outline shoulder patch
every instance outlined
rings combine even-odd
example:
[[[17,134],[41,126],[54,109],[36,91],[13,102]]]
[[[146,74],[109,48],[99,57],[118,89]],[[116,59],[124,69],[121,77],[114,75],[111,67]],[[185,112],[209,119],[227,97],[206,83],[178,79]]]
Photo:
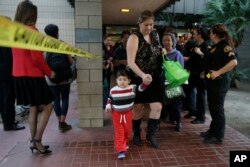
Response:
[[[232,51],[232,47],[228,46],[225,46],[224,48],[224,52],[227,52]]]

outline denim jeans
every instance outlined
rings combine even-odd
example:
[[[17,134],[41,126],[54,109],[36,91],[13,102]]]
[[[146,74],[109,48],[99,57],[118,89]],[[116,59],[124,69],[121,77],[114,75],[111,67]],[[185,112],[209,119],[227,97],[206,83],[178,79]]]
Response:
[[[69,98],[70,88],[70,84],[66,84],[62,85],[50,86],[50,89],[53,95],[54,99],[54,110],[57,116],[62,116],[60,115],[66,116],[68,111]]]

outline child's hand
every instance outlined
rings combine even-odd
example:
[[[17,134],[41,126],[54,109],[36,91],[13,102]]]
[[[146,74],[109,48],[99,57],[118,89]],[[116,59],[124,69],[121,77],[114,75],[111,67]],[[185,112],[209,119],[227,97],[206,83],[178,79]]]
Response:
[[[111,105],[109,104],[107,104],[105,108],[105,112],[108,113],[112,112],[111,111]]]
[[[140,92],[144,91],[148,86],[148,84],[143,83],[139,85],[138,90]]]

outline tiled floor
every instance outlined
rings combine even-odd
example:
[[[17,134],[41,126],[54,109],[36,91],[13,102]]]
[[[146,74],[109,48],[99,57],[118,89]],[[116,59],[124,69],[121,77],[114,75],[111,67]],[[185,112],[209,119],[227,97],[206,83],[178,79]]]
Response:
[[[58,124],[54,112],[51,117],[44,136],[43,142],[50,145],[52,151],[51,155],[44,156],[36,152],[32,154],[29,148],[29,132],[27,123],[25,130],[13,132],[5,132],[0,129],[0,167],[124,167],[158,167],[162,166],[197,167],[224,167],[229,166],[229,151],[236,150],[250,150],[250,140],[239,132],[229,127],[226,128],[225,139],[223,145],[211,145],[203,143],[202,139],[199,135],[200,132],[207,130],[210,122],[208,119],[204,125],[192,125],[188,119],[183,119],[184,127],[181,132],[176,132],[172,124],[161,123],[161,131],[157,133],[157,137],[161,146],[158,150],[151,148],[144,142],[142,147],[136,147],[131,144],[124,160],[117,160],[113,144],[113,135],[112,126],[108,117],[105,121],[106,126],[103,128],[84,128],[82,129],[77,127],[76,91],[74,85],[71,93],[69,114],[67,120],[73,125],[73,129],[65,133],[60,133],[57,128]],[[144,120],[143,125],[143,131],[142,136],[145,141],[145,135],[146,123]]]

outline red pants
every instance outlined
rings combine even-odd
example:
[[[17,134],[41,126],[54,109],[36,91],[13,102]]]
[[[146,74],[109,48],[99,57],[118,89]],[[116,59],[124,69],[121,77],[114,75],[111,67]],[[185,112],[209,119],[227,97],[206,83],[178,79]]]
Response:
[[[114,143],[116,151],[119,152],[126,151],[126,145],[130,137],[132,129],[132,111],[124,112],[120,112],[112,111],[112,117],[114,132]]]

